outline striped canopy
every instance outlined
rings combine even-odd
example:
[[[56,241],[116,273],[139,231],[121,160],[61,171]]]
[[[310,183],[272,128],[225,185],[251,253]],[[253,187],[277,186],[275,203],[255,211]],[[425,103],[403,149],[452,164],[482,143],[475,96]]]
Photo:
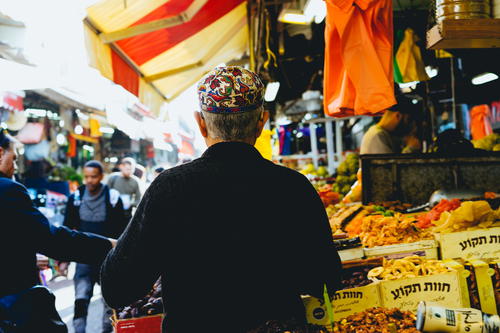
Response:
[[[217,65],[239,58],[247,49],[248,34],[246,0],[103,0],[87,9],[87,16],[84,21],[85,25],[86,44],[91,66],[97,68],[103,75],[139,97],[142,103],[148,106],[153,113],[157,114],[163,102],[173,99],[201,78],[204,74]]]

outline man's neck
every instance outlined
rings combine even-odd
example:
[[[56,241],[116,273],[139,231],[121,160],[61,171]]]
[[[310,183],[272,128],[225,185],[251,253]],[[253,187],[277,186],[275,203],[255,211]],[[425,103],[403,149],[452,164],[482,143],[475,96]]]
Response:
[[[101,182],[97,188],[93,191],[88,188],[87,189],[87,190],[91,196],[93,196],[97,195],[100,191],[103,185]]]
[[[205,141],[207,145],[207,147],[210,147],[218,143],[227,142],[237,142],[246,143],[252,145],[252,146],[255,145],[256,139],[251,139],[251,138],[243,140],[233,141],[227,141],[218,139],[206,138],[205,137]]]

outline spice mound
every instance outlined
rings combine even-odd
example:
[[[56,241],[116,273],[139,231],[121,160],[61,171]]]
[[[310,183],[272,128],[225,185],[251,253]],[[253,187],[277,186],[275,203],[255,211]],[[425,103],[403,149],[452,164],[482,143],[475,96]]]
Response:
[[[335,324],[334,331],[336,333],[417,333],[421,332],[415,328],[416,316],[412,313],[408,311],[403,311],[396,309],[389,309],[380,307],[376,307],[351,315]]]

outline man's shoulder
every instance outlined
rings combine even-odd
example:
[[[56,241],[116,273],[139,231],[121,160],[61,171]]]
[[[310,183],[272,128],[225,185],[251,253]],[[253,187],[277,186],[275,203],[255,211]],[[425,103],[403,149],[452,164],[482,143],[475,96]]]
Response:
[[[4,193],[19,192],[26,192],[27,190],[25,186],[20,183],[17,182],[7,178],[1,177],[0,178],[0,192]]]

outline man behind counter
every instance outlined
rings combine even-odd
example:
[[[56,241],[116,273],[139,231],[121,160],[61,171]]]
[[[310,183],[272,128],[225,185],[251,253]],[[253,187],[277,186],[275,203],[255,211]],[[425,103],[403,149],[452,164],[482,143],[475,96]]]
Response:
[[[415,107],[407,97],[398,95],[397,100],[398,103],[386,111],[378,123],[370,127],[363,137],[360,150],[360,154],[390,154],[406,152],[411,152],[420,149],[420,142],[412,132],[414,128],[414,121],[412,115],[414,111]]]

